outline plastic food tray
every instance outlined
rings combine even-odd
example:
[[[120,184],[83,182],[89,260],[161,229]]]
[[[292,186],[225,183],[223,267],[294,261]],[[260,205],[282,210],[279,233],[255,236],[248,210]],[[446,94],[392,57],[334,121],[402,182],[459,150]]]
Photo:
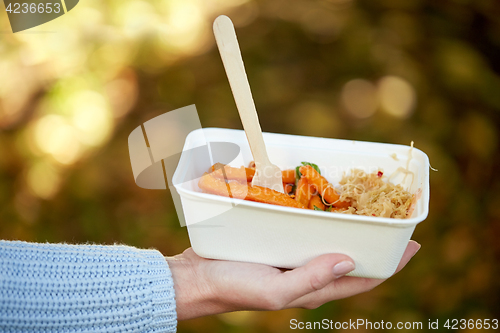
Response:
[[[354,168],[361,168],[368,172],[380,170],[395,184],[401,184],[413,194],[419,189],[422,194],[410,219],[397,219],[352,215],[291,208],[224,197],[202,193],[197,184],[199,179],[213,163],[220,162],[236,166],[247,165],[253,159],[243,130],[208,128],[191,132],[185,142],[184,150],[173,178],[173,182],[180,196],[192,248],[198,255],[207,258],[260,263],[283,268],[294,268],[305,264],[313,258],[326,253],[344,253],[355,261],[356,269],[347,275],[374,278],[386,278],[393,275],[416,225],[427,217],[429,197],[429,162],[426,154],[414,148],[410,151],[410,146],[268,133],[263,134],[271,162],[283,169],[293,168],[305,161],[317,164],[326,178],[336,186],[344,173]],[[184,153],[194,148],[206,146],[211,146],[211,156]],[[223,145],[216,151],[213,147],[222,142],[231,142],[236,149]],[[398,171],[399,166],[406,169],[407,165],[413,175]]]

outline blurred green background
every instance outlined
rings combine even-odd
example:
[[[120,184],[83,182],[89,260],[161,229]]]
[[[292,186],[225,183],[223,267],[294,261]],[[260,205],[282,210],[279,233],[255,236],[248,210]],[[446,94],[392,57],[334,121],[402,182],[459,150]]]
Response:
[[[243,312],[202,318],[180,323],[178,332],[288,332],[290,318],[305,321],[327,319],[338,321],[361,318],[376,321],[423,321],[448,318],[481,319],[500,317],[500,178],[499,137],[500,119],[500,2],[493,0],[402,1],[394,0],[354,1],[258,0],[85,0],[64,17],[24,32],[12,34],[5,11],[0,12],[0,238],[44,242],[124,244],[161,250],[165,255],[175,255],[189,246],[186,228],[180,228],[168,191],[143,190],[134,184],[128,153],[127,137],[134,128],[159,114],[195,103],[204,127],[242,128],[211,30],[213,19],[222,13],[231,17],[235,24],[263,131],[404,144],[414,141],[416,147],[427,153],[436,172],[431,172],[431,197],[429,218],[418,226],[413,236],[423,247],[403,271],[372,291],[311,310],[294,309],[276,312]]]

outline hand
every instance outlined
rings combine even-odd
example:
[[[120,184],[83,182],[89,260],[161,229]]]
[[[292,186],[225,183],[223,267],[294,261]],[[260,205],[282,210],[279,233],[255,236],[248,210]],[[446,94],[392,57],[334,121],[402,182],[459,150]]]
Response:
[[[167,259],[172,273],[175,289],[178,320],[190,319],[207,315],[242,310],[277,310],[295,307],[313,309],[330,301],[348,297],[371,290],[386,280],[343,276],[355,268],[353,260],[348,256],[340,254],[327,254],[317,257],[304,266],[291,270],[284,270],[265,265],[239,262],[205,259],[197,255],[189,248],[181,254]],[[421,245],[410,240],[395,273],[401,270],[419,249]]]

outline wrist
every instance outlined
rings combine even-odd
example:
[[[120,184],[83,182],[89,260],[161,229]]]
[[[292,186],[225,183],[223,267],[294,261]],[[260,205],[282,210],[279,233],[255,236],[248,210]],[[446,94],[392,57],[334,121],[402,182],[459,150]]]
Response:
[[[176,304],[177,317],[179,321],[196,318],[203,316],[221,313],[226,311],[222,303],[218,298],[218,294],[214,286],[208,279],[203,269],[203,263],[193,260],[185,253],[171,257],[165,257],[168,263],[170,268],[174,284]]]

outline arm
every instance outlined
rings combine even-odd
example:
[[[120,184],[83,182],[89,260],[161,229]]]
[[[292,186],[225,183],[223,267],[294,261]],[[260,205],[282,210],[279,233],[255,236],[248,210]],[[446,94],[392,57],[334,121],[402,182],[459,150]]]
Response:
[[[131,247],[118,245],[112,246],[52,244],[40,244],[0,240],[0,331],[90,331],[100,331],[175,332],[177,321],[176,316],[173,283],[169,267],[161,253],[154,250],[141,250]]]
[[[104,331],[129,329],[144,332],[156,331],[175,332],[177,319],[182,320],[213,314],[242,310],[276,310],[295,307],[312,309],[333,300],[347,297],[370,290],[384,281],[343,276],[354,269],[354,264],[349,257],[339,254],[322,255],[304,266],[293,270],[285,270],[258,264],[204,259],[198,256],[189,248],[181,254],[167,259],[168,266],[160,252],[152,250],[141,250],[125,246],[67,245],[36,244],[21,242],[0,241],[0,328],[39,331],[45,329],[54,331],[73,330]],[[396,271],[400,271],[421,246],[417,242],[410,241]]]

